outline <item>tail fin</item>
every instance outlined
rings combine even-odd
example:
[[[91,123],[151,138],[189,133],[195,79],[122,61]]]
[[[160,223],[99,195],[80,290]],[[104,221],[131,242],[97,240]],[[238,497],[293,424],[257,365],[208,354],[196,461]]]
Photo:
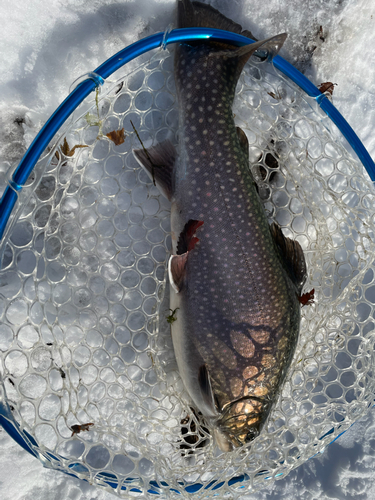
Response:
[[[191,2],[191,0],[178,0],[177,13],[177,24],[178,28],[198,27],[204,27],[220,29],[233,32],[244,36],[251,39],[256,40],[250,31],[242,29],[240,25],[225,16],[216,9],[209,5],[197,1]],[[273,57],[279,52],[288,34],[281,34],[253,45],[244,47],[236,50],[232,45],[222,43],[210,42],[210,45],[215,45],[223,51],[220,55],[226,56],[230,55],[224,50],[226,49],[233,51],[233,58],[236,54],[241,58],[247,54],[244,64],[253,53],[261,49],[261,57],[264,57],[265,52]],[[191,42],[190,45],[195,45]],[[196,43],[202,43],[202,41]]]
[[[177,17],[177,24],[178,28],[199,27],[206,27],[220,29],[233,32],[253,39],[253,37],[250,31],[242,30],[242,27],[237,23],[228,18],[211,6],[197,1],[191,2],[191,0],[178,0]]]
[[[175,62],[177,90],[183,92],[184,87],[188,81],[188,74],[196,71],[203,59],[205,64],[211,60],[212,70],[226,73],[226,78],[230,92],[234,94],[237,81],[245,64],[252,54],[256,53],[262,58],[268,57],[272,58],[279,52],[288,34],[279,35],[238,48],[229,43],[206,40],[201,41],[178,44],[175,50]],[[206,27],[220,29],[237,33],[249,38],[254,38],[249,31],[243,31],[241,26],[228,18],[209,5],[189,0],[178,0],[177,19],[179,28],[194,27]],[[194,68],[190,67],[189,61],[194,61]],[[214,59],[221,58],[220,66]],[[203,48],[197,55],[197,47]],[[222,69],[216,69],[219,65]]]
[[[236,70],[239,76],[244,66],[252,54],[258,53],[260,57],[264,58],[271,59],[279,52],[287,37],[287,33],[283,33],[242,47],[241,48],[225,50],[213,51],[210,55],[210,57],[238,58]]]

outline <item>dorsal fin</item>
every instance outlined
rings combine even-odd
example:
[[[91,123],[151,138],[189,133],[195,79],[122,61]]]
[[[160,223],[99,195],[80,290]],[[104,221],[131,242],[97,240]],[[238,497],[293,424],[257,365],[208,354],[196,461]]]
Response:
[[[167,199],[171,200],[173,193],[173,173],[175,162],[177,157],[177,153],[171,142],[167,139],[161,143],[156,144],[155,146],[143,149],[138,149],[133,151],[136,159],[145,169],[153,181],[154,181],[161,192]]]
[[[290,278],[297,288],[298,295],[300,295],[307,277],[306,263],[303,251],[298,241],[292,240],[284,235],[279,225],[274,222],[271,224],[270,229],[271,233],[276,245],[279,250],[282,262]]]

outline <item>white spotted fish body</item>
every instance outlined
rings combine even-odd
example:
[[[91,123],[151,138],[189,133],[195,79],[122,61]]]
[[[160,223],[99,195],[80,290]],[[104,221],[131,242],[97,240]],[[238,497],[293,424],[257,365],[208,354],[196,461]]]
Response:
[[[286,37],[281,35],[264,42],[257,42],[255,49],[236,49],[220,44],[198,43],[194,45],[182,44],[176,48],[175,73],[180,115],[180,143],[179,160],[170,143],[166,142],[148,150],[147,155],[142,149],[135,152],[137,158],[153,175],[156,182],[172,202],[171,219],[173,250],[169,265],[171,287],[171,306],[176,318],[171,327],[174,347],[180,374],[192,399],[211,427],[220,448],[226,451],[250,441],[259,433],[287,371],[297,342],[300,320],[300,297],[306,274],[304,257],[299,244],[284,237],[277,224],[269,225],[249,168],[247,139],[242,130],[235,127],[232,106],[237,80],[248,57],[258,48],[277,51]],[[241,27],[226,18],[210,6],[184,0],[179,2],[179,27],[208,26],[241,32]]]

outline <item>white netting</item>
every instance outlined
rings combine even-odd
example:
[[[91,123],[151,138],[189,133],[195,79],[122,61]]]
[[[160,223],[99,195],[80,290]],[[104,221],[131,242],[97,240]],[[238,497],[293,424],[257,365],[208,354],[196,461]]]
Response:
[[[250,145],[250,160],[269,219],[278,221],[286,235],[298,240],[304,249],[308,268],[307,290],[315,289],[315,305],[303,308],[300,338],[288,378],[260,436],[247,446],[225,455],[215,446],[203,424],[189,406],[189,400],[178,374],[166,318],[169,298],[165,295],[165,268],[170,245],[169,205],[133,158],[132,148],[140,145],[129,120],[134,123],[146,147],[167,137],[177,144],[177,112],[174,92],[173,57],[162,51],[149,62],[116,84],[96,102],[92,97],[89,112],[75,121],[58,141],[61,148],[65,137],[69,146],[86,145],[70,156],[52,151],[41,160],[21,195],[16,218],[4,244],[0,280],[0,372],[3,383],[2,394],[23,434],[46,466],[60,469],[115,491],[118,495],[151,498],[155,493],[176,499],[195,491],[198,498],[231,492],[232,498],[260,489],[268,479],[282,476],[321,450],[366,411],[374,398],[373,345],[375,289],[374,240],[374,190],[361,165],[331,136],[328,120],[299,90],[286,84],[266,63],[250,63],[241,77],[234,109],[236,121],[246,132]],[[117,146],[104,134],[125,128],[125,141]],[[72,435],[71,425],[93,423],[89,431]]]

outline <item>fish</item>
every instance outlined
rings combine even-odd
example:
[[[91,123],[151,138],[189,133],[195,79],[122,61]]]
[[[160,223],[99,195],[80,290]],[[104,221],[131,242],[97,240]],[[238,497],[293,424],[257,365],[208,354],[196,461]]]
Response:
[[[170,287],[171,332],[179,373],[196,408],[203,416],[219,448],[226,453],[251,441],[260,433],[287,373],[296,347],[300,327],[302,291],[307,275],[305,258],[300,244],[286,237],[276,223],[269,224],[249,164],[249,145],[245,132],[235,125],[232,108],[237,81],[246,63],[252,54],[263,59],[276,55],[288,36],[285,33],[238,48],[224,43],[204,40],[176,45],[174,69],[179,113],[179,138],[178,151],[168,139],[149,148],[134,150],[134,155],[161,191],[171,202],[172,253],[168,263]],[[179,0],[177,6],[178,27],[208,27],[228,30],[252,38],[250,33],[209,5],[188,0]]]

